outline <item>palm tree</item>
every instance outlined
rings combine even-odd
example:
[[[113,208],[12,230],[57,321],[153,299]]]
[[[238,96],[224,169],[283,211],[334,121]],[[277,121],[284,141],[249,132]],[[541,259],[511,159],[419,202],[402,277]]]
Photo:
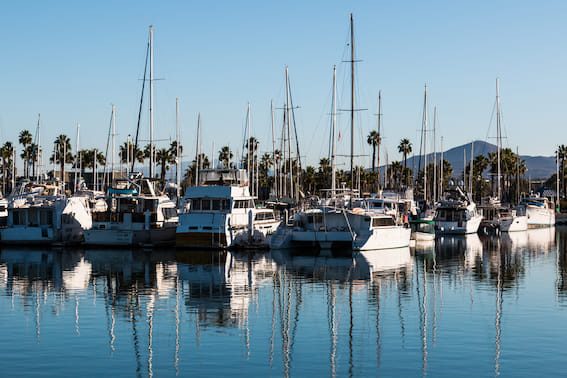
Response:
[[[395,190],[400,188],[400,184],[402,180],[405,169],[399,161],[395,161],[390,164],[389,174],[392,179],[388,181],[395,183],[394,184],[393,186]]]
[[[128,154],[128,142],[124,142],[119,148],[119,155],[120,159],[123,164],[127,164],[129,158],[131,163],[133,159],[143,164],[145,158],[144,153],[141,149],[134,147],[136,146],[132,143],[129,144],[130,150]]]
[[[157,164],[161,166],[160,176],[160,180],[164,183],[165,179],[166,172],[168,168],[168,164],[175,163],[176,159],[175,155],[170,147],[168,150],[167,148],[160,148],[155,151]]]
[[[268,153],[264,153],[261,157],[259,163],[259,168],[260,174],[265,176],[266,177],[267,177],[269,169],[273,166],[274,162],[272,156]]]
[[[12,171],[12,163],[14,148],[11,142],[7,141],[0,149],[0,156],[2,159],[2,192],[5,196],[7,192],[6,187],[7,178],[12,178],[14,174]],[[10,186],[10,192],[12,189]]]
[[[233,154],[229,146],[224,146],[219,150],[219,154],[218,158],[224,168],[230,168],[230,162],[233,157]]]
[[[373,130],[372,130],[367,137],[367,142],[371,147],[372,145],[372,172],[375,172],[376,154],[376,147],[380,144],[381,140],[381,136],[380,135],[377,131]]]
[[[185,187],[190,186],[194,184],[197,165],[200,169],[206,169],[210,167],[210,163],[208,157],[203,153],[201,153],[192,161],[190,165],[186,170],[183,180],[182,186]]]
[[[23,146],[23,152],[20,157],[23,159],[24,165],[24,175],[27,179],[28,175],[29,160],[30,156],[28,154],[27,146],[31,144],[32,142],[32,134],[27,130],[22,130],[19,135],[19,140],[18,138],[19,143]]]
[[[61,177],[61,181],[64,182],[65,180],[65,164],[74,162],[73,156],[71,148],[71,143],[69,138],[64,134],[60,134],[54,142],[55,146],[55,150],[53,154],[50,159],[50,163],[59,163],[60,167]]]
[[[41,152],[40,148],[37,144],[33,143],[32,143],[26,148],[30,150],[28,154],[29,158],[29,164],[31,164],[32,170],[32,176],[35,177],[36,175],[36,164],[39,160],[39,156]],[[29,171],[29,166],[28,168],[28,173]]]
[[[84,149],[79,151],[80,159],[76,159],[75,165],[79,165],[75,168],[81,167],[81,176],[84,170],[88,168],[92,169],[93,184],[94,186],[95,164],[95,157],[96,159],[96,166],[102,166],[106,165],[106,161],[105,157],[103,153],[96,149]],[[96,156],[94,155],[96,150]]]
[[[332,179],[331,175],[331,171],[332,167],[331,168],[330,162],[328,158],[321,158],[319,162],[319,168],[317,174],[317,186],[320,188],[330,188]]]
[[[315,168],[311,166],[307,166],[304,172],[303,173],[303,182],[304,184],[307,188],[308,192],[313,193],[314,189],[315,189],[316,179],[316,173]]]
[[[403,168],[404,168],[403,172],[406,173],[407,163],[407,157],[412,151],[412,145],[408,138],[403,138],[398,146],[398,152],[403,154]],[[409,176],[405,176],[405,181],[406,187],[408,184],[408,180]]]

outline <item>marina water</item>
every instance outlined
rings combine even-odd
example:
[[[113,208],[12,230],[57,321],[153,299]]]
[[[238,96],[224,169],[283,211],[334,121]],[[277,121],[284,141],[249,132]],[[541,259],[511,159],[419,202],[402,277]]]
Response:
[[[559,375],[567,360],[563,337],[567,334],[567,228],[547,228],[503,235],[499,238],[485,236],[443,237],[434,244],[418,244],[415,248],[350,255],[326,253],[315,255],[307,251],[239,253],[225,252],[193,252],[170,249],[147,251],[84,249],[75,250],[2,248],[0,254],[0,346],[3,376],[169,376],[221,376],[245,371],[252,376],[422,376],[508,376]]]

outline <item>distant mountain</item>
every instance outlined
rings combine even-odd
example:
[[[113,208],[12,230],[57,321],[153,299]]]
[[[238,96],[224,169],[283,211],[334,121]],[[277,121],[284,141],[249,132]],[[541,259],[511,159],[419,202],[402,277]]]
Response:
[[[555,173],[556,169],[555,158],[553,157],[520,155],[522,159],[526,162],[528,169],[526,176],[532,179],[546,179]],[[464,164],[464,155],[466,155],[467,162],[470,162],[471,148],[471,142],[470,143],[454,147],[444,152],[443,157],[450,163],[453,168],[453,172],[455,176],[462,175]],[[478,140],[474,142],[474,157],[481,155],[487,156],[490,152],[496,152],[497,146],[483,141]],[[407,163],[407,167],[417,170],[419,165],[420,155],[408,158]],[[434,154],[427,154],[428,163],[432,161]],[[424,157],[421,156],[421,164],[423,167]],[[441,156],[439,151],[437,155],[440,160]]]

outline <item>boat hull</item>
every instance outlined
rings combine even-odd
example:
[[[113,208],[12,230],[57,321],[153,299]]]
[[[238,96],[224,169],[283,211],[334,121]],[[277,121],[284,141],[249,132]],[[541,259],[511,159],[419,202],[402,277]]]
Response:
[[[358,237],[353,241],[353,249],[356,251],[364,251],[390,249],[408,247],[410,243],[411,229],[397,226],[394,226],[390,228],[383,228],[375,229],[368,238]]]
[[[132,247],[155,246],[170,246],[175,244],[175,227],[166,227],[147,230],[117,229],[98,229],[94,228],[90,230],[86,230],[84,234],[84,244],[91,246],[115,246]]]
[[[555,225],[555,213],[553,209],[537,207],[533,206],[528,206],[526,211],[528,228],[550,227]]]
[[[448,235],[460,235],[473,234],[477,233],[483,216],[476,216],[466,221],[436,221],[435,226],[437,234]]]
[[[37,244],[35,245],[46,244],[50,245],[53,243],[60,241],[60,233],[52,228],[36,227],[8,227],[2,229],[0,235],[2,244],[19,245],[24,245]]]
[[[500,232],[515,232],[526,231],[528,228],[528,216],[516,216],[500,220]]]

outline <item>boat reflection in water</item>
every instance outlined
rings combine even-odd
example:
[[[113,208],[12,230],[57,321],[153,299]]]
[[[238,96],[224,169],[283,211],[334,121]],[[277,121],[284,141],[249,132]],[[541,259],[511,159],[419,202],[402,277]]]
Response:
[[[276,251],[272,253],[234,253],[225,251],[187,252],[170,249],[147,251],[113,250],[46,250],[5,248],[0,251],[0,332],[7,349],[3,351],[3,375],[14,376],[25,363],[31,374],[48,371],[52,375],[69,375],[69,363],[73,364],[73,375],[88,375],[96,365],[98,374],[115,374],[118,368],[127,375],[144,376],[202,374],[228,375],[236,369],[255,375],[291,376],[311,371],[316,375],[344,376],[351,375],[438,375],[441,365],[444,373],[456,375],[465,370],[476,375],[515,375],[518,363],[526,373],[552,373],[561,367],[562,360],[545,352],[561,346],[561,340],[540,336],[554,333],[567,301],[567,229],[557,228],[555,233],[546,228],[498,236],[443,236],[433,244],[417,243],[414,254],[409,248],[332,255],[336,251],[313,254],[309,251]],[[449,365],[445,357],[451,353],[474,358],[457,358]],[[533,366],[533,358],[548,358],[546,366]],[[526,342],[536,343],[526,356]],[[531,330],[537,321],[537,338]],[[551,321],[541,322],[542,313]],[[535,302],[539,311],[532,311]]]

